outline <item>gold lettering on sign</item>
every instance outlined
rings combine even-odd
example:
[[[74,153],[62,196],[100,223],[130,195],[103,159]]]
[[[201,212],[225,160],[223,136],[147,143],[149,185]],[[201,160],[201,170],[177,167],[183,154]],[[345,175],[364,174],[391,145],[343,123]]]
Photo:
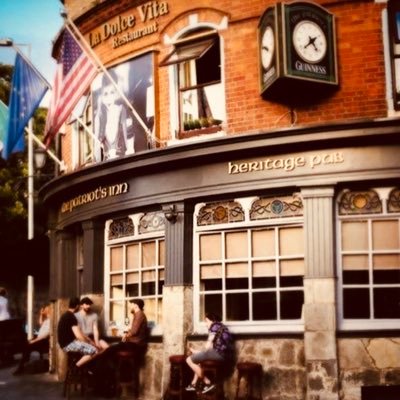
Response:
[[[128,183],[124,182],[104,187],[101,186],[92,191],[79,195],[67,201],[62,203],[61,208],[61,213],[71,212],[76,208],[83,205],[109,197],[116,196],[128,193],[129,189]]]
[[[112,47],[116,48],[133,41],[154,33],[158,31],[158,26],[157,19],[169,13],[169,4],[165,1],[149,1],[136,8],[136,14],[138,15],[131,14],[127,16],[119,16],[104,24],[97,30],[89,33],[89,43],[92,48],[100,44],[104,41],[112,38]]]
[[[257,161],[229,162],[228,165],[228,174],[234,175],[235,174],[241,174],[251,172],[274,170],[282,170],[286,172],[290,172],[295,170],[298,168],[302,168],[308,166],[312,169],[322,166],[340,164],[344,162],[344,156],[342,152],[331,152],[333,153],[312,154],[307,157],[303,156],[282,158],[269,158]]]

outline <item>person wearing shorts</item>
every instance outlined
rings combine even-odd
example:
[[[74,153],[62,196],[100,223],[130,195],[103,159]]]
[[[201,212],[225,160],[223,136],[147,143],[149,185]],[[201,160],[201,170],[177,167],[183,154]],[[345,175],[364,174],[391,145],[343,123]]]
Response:
[[[200,365],[204,361],[208,360],[221,361],[226,361],[228,354],[231,349],[231,336],[226,326],[222,324],[221,319],[216,315],[211,313],[207,313],[205,319],[208,330],[208,336],[204,351],[192,348],[189,349],[192,354],[185,360],[194,373],[192,381],[186,388],[187,391],[196,391],[199,384],[203,383],[202,394],[206,393],[214,389],[215,386],[208,377],[204,375]]]
[[[92,341],[84,335],[79,327],[77,319],[74,313],[78,311],[80,304],[79,298],[72,298],[69,302],[68,310],[61,316],[58,323],[57,332],[58,342],[63,351],[67,353],[70,352],[77,352],[82,354],[82,356],[76,364],[79,367],[91,360],[94,356],[98,354],[98,350]]]

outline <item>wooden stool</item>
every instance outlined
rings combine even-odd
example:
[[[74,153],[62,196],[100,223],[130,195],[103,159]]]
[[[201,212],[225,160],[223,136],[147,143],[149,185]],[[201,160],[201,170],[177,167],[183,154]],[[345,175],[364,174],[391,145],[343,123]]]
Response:
[[[63,397],[67,397],[69,400],[70,396],[71,389],[73,386],[76,391],[79,385],[82,397],[85,395],[88,384],[88,371],[85,365],[77,368],[76,363],[82,358],[83,354],[78,352],[67,352],[67,370],[65,379],[63,387]]]
[[[121,350],[116,353],[117,364],[115,374],[116,387],[117,395],[121,389],[120,397],[124,397],[128,396],[128,387],[132,386],[136,396],[138,395],[139,382],[138,375],[138,369],[135,362],[135,354],[130,351],[123,351]]]
[[[250,362],[241,362],[237,364],[237,369],[238,373],[237,380],[236,393],[235,400],[241,399],[239,396],[240,386],[240,382],[243,377],[246,385],[245,397],[242,399],[250,400],[262,400],[262,365],[258,363]],[[259,397],[253,397],[253,390],[257,379],[259,391]]]
[[[214,389],[207,393],[197,393],[198,399],[211,400],[223,400],[224,398],[223,379],[224,381],[224,369],[225,363],[222,361],[211,360],[207,360],[200,363],[204,375],[209,379],[210,379],[211,383],[215,385]]]
[[[179,398],[179,400],[183,400],[185,395],[185,377],[186,359],[186,355],[173,355],[169,357],[170,365],[170,378],[169,385],[167,391],[167,399],[175,398]]]

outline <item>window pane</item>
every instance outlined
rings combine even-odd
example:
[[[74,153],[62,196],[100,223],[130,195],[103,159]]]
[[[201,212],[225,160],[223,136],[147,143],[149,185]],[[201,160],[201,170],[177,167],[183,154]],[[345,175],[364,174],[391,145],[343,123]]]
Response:
[[[124,315],[123,306],[123,302],[111,302],[110,307],[110,321],[114,321],[118,323],[119,322],[120,323],[124,321]]]
[[[372,225],[373,241],[373,250],[391,250],[399,248],[399,226],[397,221],[374,221]]]
[[[228,233],[225,235],[226,247],[226,259],[239,258],[244,258],[248,256],[247,236],[247,232],[246,231],[242,232],[238,232]]]
[[[213,260],[221,260],[221,234],[213,234],[211,235],[204,235],[200,237],[200,261]]]
[[[344,289],[343,292],[344,309],[343,312],[344,318],[359,319],[370,318],[370,302],[369,293],[368,289],[363,289]]]
[[[148,322],[156,322],[157,320],[157,312],[158,314],[157,305],[157,300],[155,299],[146,299],[145,306],[146,306],[145,311]]]
[[[122,246],[120,247],[115,247],[110,249],[110,270],[113,271],[118,270],[122,270],[123,268],[123,248]]]
[[[374,314],[375,318],[400,318],[400,288],[378,288],[374,290]]]
[[[302,307],[304,301],[303,291],[289,291],[287,292],[281,292],[280,301],[280,305],[281,319],[301,319]]]
[[[400,269],[399,258],[400,256],[396,255],[392,256],[388,255],[386,256],[379,256],[379,262],[374,267],[373,275],[373,279],[374,283],[378,284],[391,283],[400,283]],[[375,262],[375,256],[374,259]]]
[[[304,274],[304,260],[302,259],[296,259],[294,260],[282,260],[280,264],[280,275],[283,276],[303,276]]]
[[[215,265],[207,265],[201,266],[200,274],[200,278],[203,279],[207,279],[222,278],[222,266],[219,264]]]
[[[369,271],[367,270],[345,270],[347,271],[343,271],[342,275],[344,284],[367,284],[369,281]]]
[[[273,276],[275,277],[277,273],[276,270],[276,263],[273,261],[261,261],[259,262],[253,262],[252,264],[253,268],[252,273],[253,277],[264,277],[269,276],[267,277]]]
[[[400,265],[400,254],[388,254],[386,255],[374,255],[373,257],[373,261],[374,269],[386,269],[384,270],[391,269],[398,269]]]
[[[342,222],[342,250],[347,251],[364,250],[368,250],[368,227],[366,222]]]
[[[110,296],[113,298],[117,298],[119,299],[124,297],[123,288],[123,278],[122,274],[119,274],[115,275],[111,275],[110,277],[111,291]]]
[[[142,243],[142,267],[144,268],[157,265],[156,264],[156,259],[155,242],[150,242],[146,243]]]
[[[344,255],[342,259],[342,266],[343,270],[367,270],[368,268],[368,256],[366,255]]]
[[[159,258],[158,265],[163,266],[165,265],[165,242],[164,240],[160,240],[159,243]]]
[[[219,38],[215,38],[214,45],[209,48],[204,54],[203,56],[195,60],[196,66],[197,80],[197,84],[203,85],[212,82],[221,80],[221,70],[220,53]]]
[[[258,230],[252,232],[252,253],[253,257],[267,257],[275,255],[275,241],[274,230],[270,229],[268,230]]]
[[[257,278],[252,278],[252,286],[254,289],[261,288],[269,288],[276,287],[276,278],[275,276],[273,277],[269,277],[261,278],[263,277]]]
[[[238,321],[249,320],[249,299],[247,291],[246,293],[240,293],[228,294],[226,295],[227,319],[229,321]]]
[[[227,278],[247,277],[248,275],[248,264],[246,263],[230,263],[226,265],[226,274]]]
[[[211,294],[209,295],[201,295],[200,298],[200,320],[204,320],[206,313],[211,312],[216,314],[222,317],[222,295],[220,294]]]
[[[135,269],[135,270],[139,268],[139,248],[138,244],[135,244],[127,246],[127,269]]]
[[[302,254],[304,253],[303,234],[303,229],[300,227],[291,227],[289,228],[281,228],[279,233],[280,243],[279,248],[280,246],[280,256]]]
[[[277,320],[277,313],[276,292],[265,292],[263,293],[252,293],[253,305],[253,320]]]

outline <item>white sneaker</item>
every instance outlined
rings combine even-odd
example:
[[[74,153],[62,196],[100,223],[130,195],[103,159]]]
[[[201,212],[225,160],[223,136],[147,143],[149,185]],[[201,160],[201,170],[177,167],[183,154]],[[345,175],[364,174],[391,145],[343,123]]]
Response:
[[[215,385],[210,383],[210,384],[205,385],[202,392],[204,394],[209,392],[215,388]]]

